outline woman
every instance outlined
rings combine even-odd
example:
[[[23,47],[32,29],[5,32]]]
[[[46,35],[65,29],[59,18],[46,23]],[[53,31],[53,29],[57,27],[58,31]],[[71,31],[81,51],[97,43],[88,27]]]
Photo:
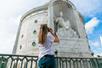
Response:
[[[52,29],[47,27],[47,24],[43,24],[40,26],[40,30],[38,38],[39,44],[38,43],[39,47],[39,60],[38,64],[39,68],[55,68],[55,64],[54,55],[53,44],[52,46],[53,42],[59,42],[59,39],[57,35],[56,34],[55,32],[54,34]]]

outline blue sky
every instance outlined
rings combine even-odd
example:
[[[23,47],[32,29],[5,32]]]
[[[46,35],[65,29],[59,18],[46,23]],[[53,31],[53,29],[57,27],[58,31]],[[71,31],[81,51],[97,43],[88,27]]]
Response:
[[[45,3],[51,1],[49,0],[0,0],[0,27],[0,53],[7,53],[11,54],[12,52],[12,51],[16,37],[18,27],[19,23],[19,21],[22,15],[29,10],[33,8],[44,4]],[[86,32],[88,36],[88,39],[91,50],[93,52],[96,54],[98,54],[102,55],[102,29],[101,31],[102,25],[102,8],[100,7],[102,7],[101,3],[102,5],[102,0],[69,0],[72,1],[74,5],[75,5],[77,9],[82,15],[84,19],[85,29],[86,27]]]

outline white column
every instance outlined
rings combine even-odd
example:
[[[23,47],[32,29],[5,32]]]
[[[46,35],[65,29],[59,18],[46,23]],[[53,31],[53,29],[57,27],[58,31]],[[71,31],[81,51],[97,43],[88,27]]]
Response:
[[[52,28],[54,31],[54,27],[53,18],[53,2],[51,1],[48,7],[48,26]]]

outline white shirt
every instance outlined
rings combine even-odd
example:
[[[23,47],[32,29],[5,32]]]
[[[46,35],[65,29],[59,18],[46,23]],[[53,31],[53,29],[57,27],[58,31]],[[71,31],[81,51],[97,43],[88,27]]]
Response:
[[[44,44],[38,44],[39,48],[39,59],[45,55],[47,54],[52,55],[54,55],[54,51],[53,47],[54,37],[50,32],[48,32],[47,37],[47,39],[46,39]]]

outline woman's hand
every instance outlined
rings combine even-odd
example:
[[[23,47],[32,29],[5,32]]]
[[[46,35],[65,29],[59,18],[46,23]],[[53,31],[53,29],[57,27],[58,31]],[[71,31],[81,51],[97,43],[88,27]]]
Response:
[[[48,31],[53,33],[53,32],[52,28],[48,28]]]
[[[59,38],[56,33],[56,31],[54,34],[52,28],[49,28],[49,32],[55,37],[54,42],[60,43],[59,42]]]

